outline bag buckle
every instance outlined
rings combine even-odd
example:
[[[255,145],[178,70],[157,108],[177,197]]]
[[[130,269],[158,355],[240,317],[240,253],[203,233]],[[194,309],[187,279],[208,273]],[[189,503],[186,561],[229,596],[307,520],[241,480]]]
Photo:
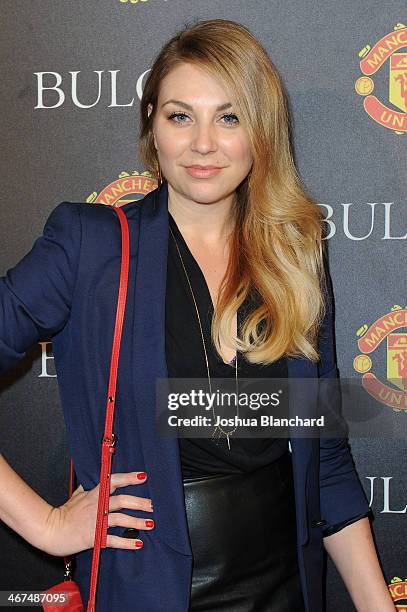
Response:
[[[111,447],[115,447],[117,441],[117,437],[113,432],[111,438],[103,435],[101,441],[102,444],[106,444]]]

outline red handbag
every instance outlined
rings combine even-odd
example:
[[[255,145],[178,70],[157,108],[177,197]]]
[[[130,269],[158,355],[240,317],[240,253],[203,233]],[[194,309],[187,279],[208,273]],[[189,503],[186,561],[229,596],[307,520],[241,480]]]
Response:
[[[121,262],[120,279],[111,360],[104,433],[101,443],[101,459],[100,482],[92,561],[89,597],[87,605],[87,612],[95,612],[95,604],[97,588],[100,553],[101,548],[106,548],[108,521],[111,468],[112,458],[115,451],[116,437],[112,430],[116,398],[117,374],[121,339],[127,295],[129,264],[129,231],[127,219],[124,212],[119,208],[112,207],[119,217],[122,235],[121,250]],[[84,612],[84,607],[78,585],[72,578],[72,558],[68,556],[63,558],[65,563],[65,573],[63,581],[44,591],[43,609],[47,612]],[[73,464],[72,459],[70,463],[69,498],[73,491]]]

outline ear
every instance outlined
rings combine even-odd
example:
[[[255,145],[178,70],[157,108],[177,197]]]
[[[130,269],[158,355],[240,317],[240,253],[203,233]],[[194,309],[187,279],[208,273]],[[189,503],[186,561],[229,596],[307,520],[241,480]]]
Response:
[[[147,109],[148,117],[150,116],[153,109],[153,107],[151,103],[149,103]],[[154,145],[156,149],[158,149],[156,139],[154,132],[153,131]]]

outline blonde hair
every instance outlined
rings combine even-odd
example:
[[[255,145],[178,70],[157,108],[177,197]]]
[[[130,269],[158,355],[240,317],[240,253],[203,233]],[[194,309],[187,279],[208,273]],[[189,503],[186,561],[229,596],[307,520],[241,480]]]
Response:
[[[220,288],[212,322],[212,340],[217,351],[221,357],[221,342],[242,352],[250,363],[271,363],[284,356],[304,356],[314,361],[319,361],[317,341],[319,327],[325,313],[325,305],[321,283],[324,278],[322,239],[323,215],[320,207],[305,191],[295,167],[291,151],[288,109],[284,90],[278,73],[266,51],[246,27],[230,20],[214,19],[186,27],[166,43],[155,60],[144,87],[140,110],[141,124],[139,147],[140,158],[147,169],[156,175],[158,166],[152,130],[161,81],[180,63],[195,63],[216,77],[230,96],[240,121],[247,131],[253,158],[253,168],[237,189],[235,201],[231,211],[234,218],[234,231],[231,238],[229,264]],[[234,315],[249,293],[256,301],[256,306],[246,318],[242,326],[240,340],[230,332]],[[154,108],[151,115],[147,113],[150,102]]]

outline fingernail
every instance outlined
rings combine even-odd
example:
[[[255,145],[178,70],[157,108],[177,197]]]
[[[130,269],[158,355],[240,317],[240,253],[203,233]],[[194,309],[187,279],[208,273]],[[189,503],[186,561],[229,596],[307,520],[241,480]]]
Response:
[[[135,547],[138,549],[143,547],[143,542],[139,540],[135,542]]]
[[[147,474],[145,472],[141,472],[137,474],[137,479],[142,480],[146,478]]]
[[[149,527],[154,527],[154,520],[145,520],[145,526],[151,528]]]

